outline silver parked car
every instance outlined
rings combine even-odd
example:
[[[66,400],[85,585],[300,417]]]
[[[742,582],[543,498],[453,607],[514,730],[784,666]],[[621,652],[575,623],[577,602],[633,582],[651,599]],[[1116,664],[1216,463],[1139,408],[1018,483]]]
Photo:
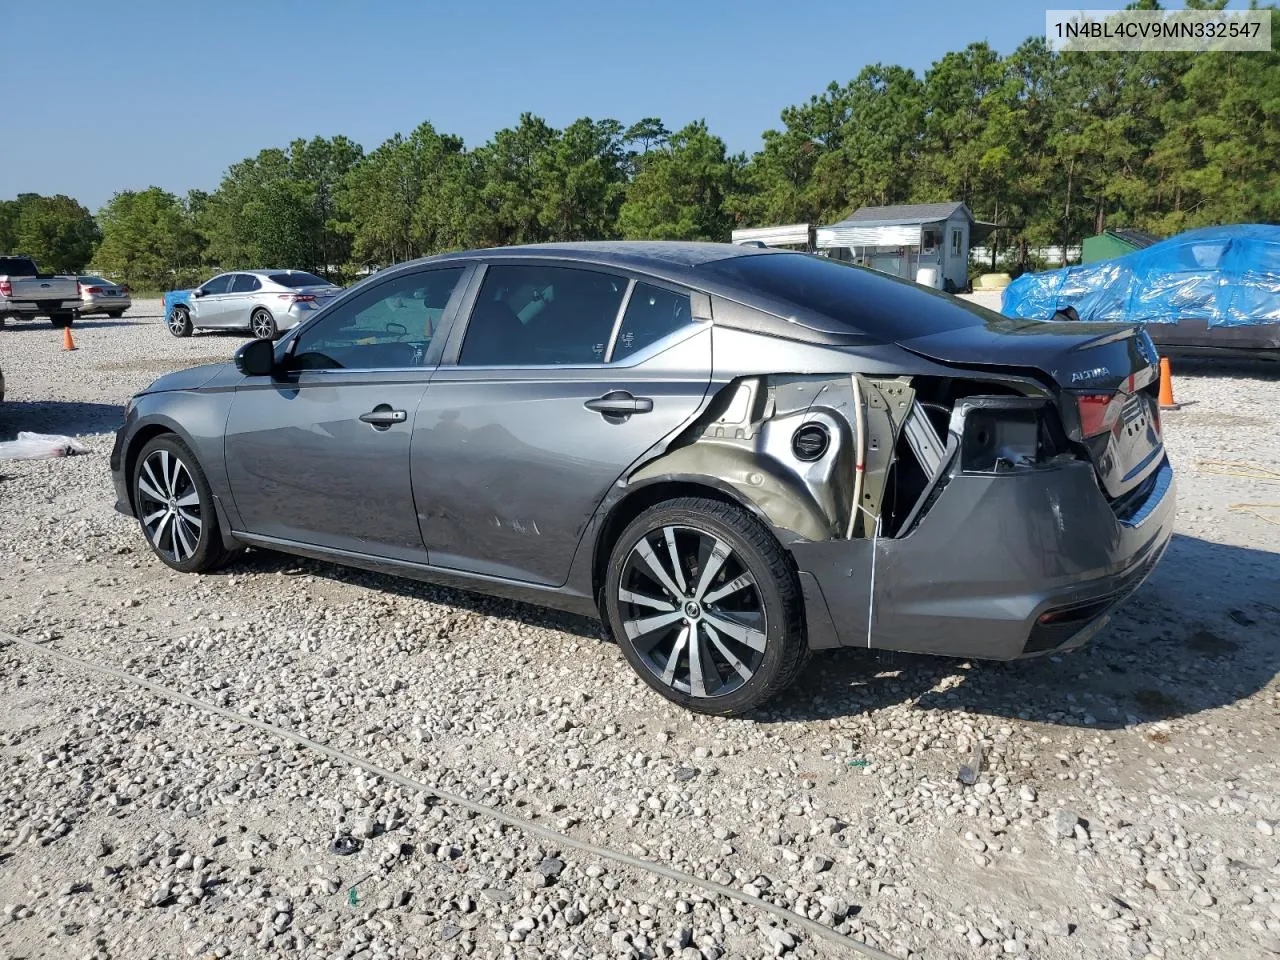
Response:
[[[810,650],[845,646],[1000,659],[1057,653],[1083,644],[1154,568],[1172,535],[1176,500],[1157,407],[1157,356],[1146,334],[1131,325],[1038,322],[1011,319],[915,284],[815,256],[723,244],[589,243],[479,250],[397,265],[352,288],[278,343],[252,341],[229,362],[168,374],[129,401],[110,461],[120,509],[138,518],[142,534],[162,563],[182,572],[212,571],[246,546],[278,550],[600,616],[639,675],[664,696],[694,710],[724,715],[749,711],[797,678]]]
[[[115,283],[97,275],[79,275],[78,280],[82,304],[78,311],[80,316],[103,314],[112,318],[119,318],[132,306],[129,287]]]
[[[318,276],[298,270],[255,270],[224,273],[214,277],[194,290],[167,293],[165,299],[167,327],[174,336],[185,337],[197,329],[246,330],[261,339],[272,339],[306,319],[333,297],[342,292],[342,288]]]

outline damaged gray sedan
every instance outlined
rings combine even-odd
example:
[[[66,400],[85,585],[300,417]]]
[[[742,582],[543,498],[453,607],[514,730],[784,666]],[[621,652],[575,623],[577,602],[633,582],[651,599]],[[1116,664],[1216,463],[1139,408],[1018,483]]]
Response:
[[[1142,330],[1123,324],[1047,323],[1011,319],[916,285],[810,255],[716,244],[594,243],[494,249],[434,257],[384,270],[335,299],[282,339],[245,344],[234,361],[164,376],[130,401],[110,459],[120,510],[135,516],[156,556],[176,571],[209,572],[246,546],[277,550],[602,617],[638,675],[663,696],[693,710],[726,715],[751,710],[798,677],[811,650],[849,646],[1006,660],[1067,649],[1085,642],[1158,562],[1173,532],[1174,484],[1160,434],[1155,349]]]

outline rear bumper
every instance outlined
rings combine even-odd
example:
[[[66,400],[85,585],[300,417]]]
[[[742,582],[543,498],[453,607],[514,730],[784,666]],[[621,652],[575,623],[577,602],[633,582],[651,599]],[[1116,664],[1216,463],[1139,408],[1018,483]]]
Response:
[[[309,304],[293,304],[287,311],[276,316],[277,329],[281,331],[289,330],[308,319],[316,313],[319,309]]]
[[[132,306],[131,297],[123,297],[94,299],[85,297],[80,308],[81,315],[102,314],[113,312],[123,312]]]
[[[1173,532],[1176,496],[1172,470],[1165,459],[1142,503],[1130,504],[1131,515],[1119,517],[1103,496],[1089,463],[1076,463],[1014,476],[954,476],[914,531],[904,538],[878,541],[871,576],[871,550],[866,541],[803,542],[791,545],[804,582],[811,576],[820,589],[821,608],[805,591],[810,623],[829,623],[838,645],[998,660],[1041,655],[1078,646],[1095,634],[1111,611],[1144,581],[1165,551]]]
[[[79,298],[47,301],[24,301],[6,300],[0,301],[0,314],[15,316],[34,316],[41,315],[48,316],[49,311],[70,311],[80,309],[82,302]]]

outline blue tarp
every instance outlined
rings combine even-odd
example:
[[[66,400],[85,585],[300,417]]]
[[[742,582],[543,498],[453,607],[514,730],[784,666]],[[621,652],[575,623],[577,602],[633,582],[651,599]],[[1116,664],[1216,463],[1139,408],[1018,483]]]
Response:
[[[1050,320],[1057,310],[1072,306],[1082,320],[1154,323],[1173,323],[1183,320],[1206,320],[1209,326],[1243,326],[1280,322],[1280,225],[1237,225],[1205,228],[1187,232],[1124,256],[1090,264],[1021,276],[1005,289],[1001,310],[1006,316]]]

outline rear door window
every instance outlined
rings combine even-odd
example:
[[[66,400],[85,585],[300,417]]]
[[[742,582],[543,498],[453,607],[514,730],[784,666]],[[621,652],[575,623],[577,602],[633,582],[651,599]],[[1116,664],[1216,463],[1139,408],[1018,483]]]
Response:
[[[613,361],[624,359],[691,323],[691,306],[689,295],[677,293],[642,282],[636,282],[620,325],[611,357]]]
[[[257,277],[246,274],[240,274],[235,276],[230,292],[235,293],[246,293],[253,292],[261,288],[261,284]]]
[[[459,365],[522,366],[602,364],[628,283],[627,279],[613,274],[551,264],[526,265],[500,264],[488,267],[470,319],[458,361]]]

